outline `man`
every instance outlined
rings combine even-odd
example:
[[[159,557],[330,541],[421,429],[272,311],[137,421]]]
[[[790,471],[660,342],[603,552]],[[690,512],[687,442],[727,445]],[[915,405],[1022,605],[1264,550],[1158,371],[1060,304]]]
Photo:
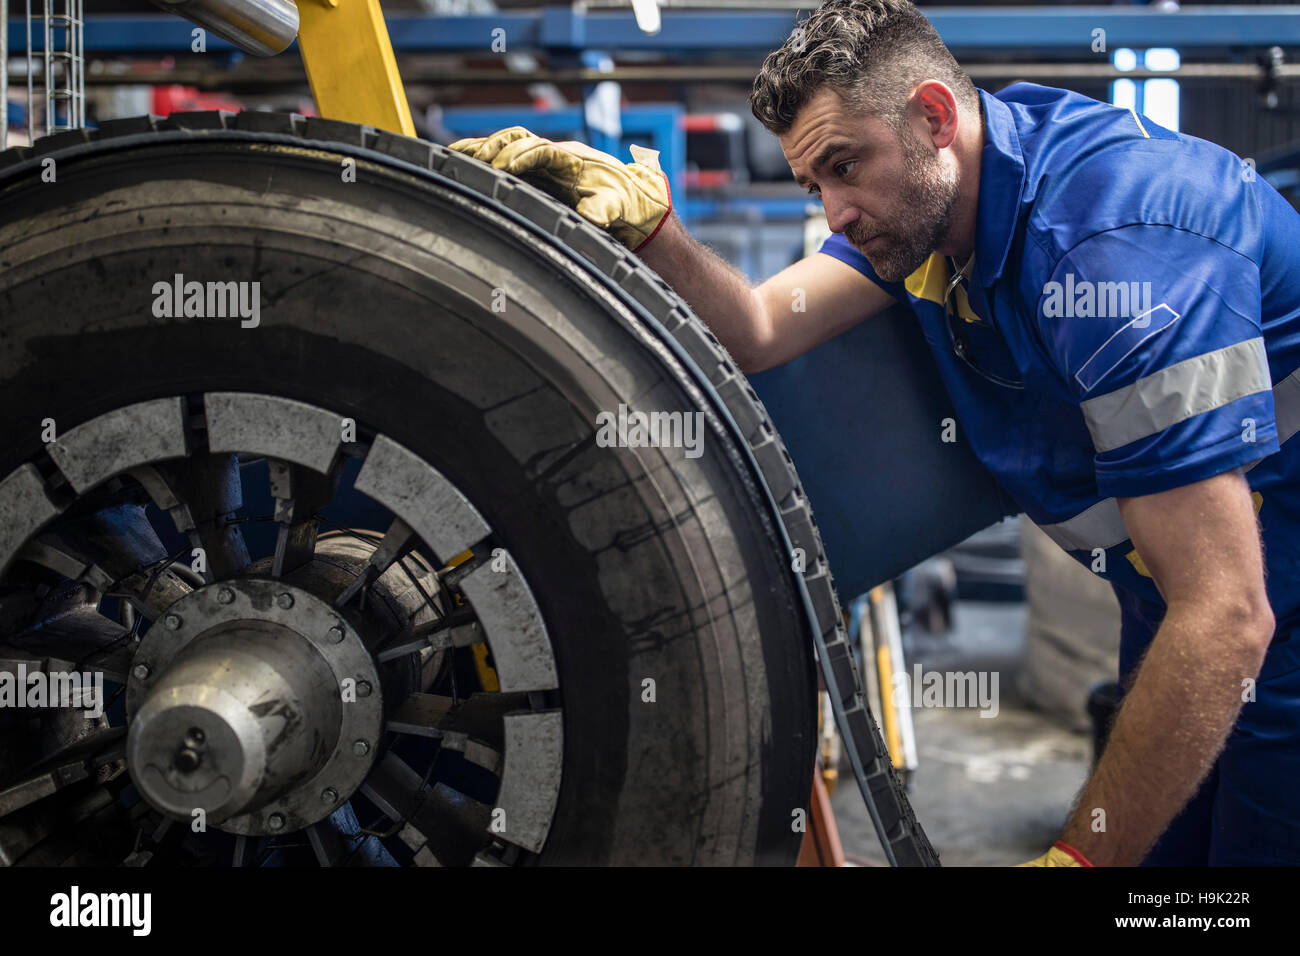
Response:
[[[796,180],[822,199],[832,234],[820,251],[754,288],[685,233],[651,153],[628,165],[579,144],[552,144],[518,128],[452,145],[500,168],[531,175],[634,250],[685,298],[748,373],[782,364],[896,302],[910,305],[928,341],[969,443],[1020,506],[1066,550],[1113,584],[1122,608],[1121,668],[1126,694],[1105,750],[1056,844],[1036,865],[1300,864],[1300,636],[1300,440],[1288,441],[1300,420],[1300,217],[1247,165],[1220,147],[1160,128],[1132,112],[1060,90],[1018,83],[993,96],[975,88],[925,19],[905,0],[828,0],[764,63],[750,99],[754,114],[779,138]],[[794,289],[807,290],[807,312],[792,310]]]

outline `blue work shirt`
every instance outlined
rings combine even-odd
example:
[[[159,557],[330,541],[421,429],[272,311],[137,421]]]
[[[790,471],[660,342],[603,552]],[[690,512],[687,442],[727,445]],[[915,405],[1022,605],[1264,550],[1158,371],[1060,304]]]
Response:
[[[851,265],[914,310],[957,411],[960,433],[1027,515],[1073,556],[1113,583],[1123,612],[1120,673],[1135,667],[1164,615],[1165,605],[1125,529],[1115,498],[1153,494],[1244,466],[1262,528],[1268,593],[1278,626],[1260,680],[1300,666],[1300,523],[1300,440],[1291,440],[1300,422],[1300,215],[1241,158],[1207,141],[1169,131],[1134,113],[1067,91],[1019,82],[994,95],[979,91],[985,123],[973,268],[953,293],[953,334],[943,306],[951,272],[948,259],[937,254],[901,284],[882,281],[842,234],[833,234],[819,250]],[[979,372],[955,354],[954,338]]]

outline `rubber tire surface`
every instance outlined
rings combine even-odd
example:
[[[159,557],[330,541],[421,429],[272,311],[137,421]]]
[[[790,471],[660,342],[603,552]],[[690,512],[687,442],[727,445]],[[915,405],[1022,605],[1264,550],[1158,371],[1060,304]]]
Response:
[[[843,640],[842,618],[817,530],[791,461],[754,392],[716,339],[659,277],[599,230],[530,185],[446,148],[360,126],[287,114],[196,113],[110,121],[99,130],[57,134],[0,156],[0,400],[6,409],[0,475],[41,453],[41,421],[53,417],[61,431],[122,404],[173,394],[252,389],[317,403],[413,449],[458,484],[512,551],[541,608],[556,653],[565,723],[564,782],[542,863],[789,864],[799,853],[791,812],[807,805],[815,726],[810,627],[786,549],[792,544],[807,555],[803,576],[825,641]],[[688,459],[680,449],[605,449],[595,445],[595,413],[623,403],[638,408],[705,413],[704,455]],[[263,305],[259,328],[242,329],[238,320],[154,317],[152,285],[177,273],[202,281],[259,280]],[[887,761],[869,767],[878,806],[902,863],[929,850]],[[54,159],[55,183],[41,181],[45,158]],[[646,678],[655,680],[656,702],[641,699]]]

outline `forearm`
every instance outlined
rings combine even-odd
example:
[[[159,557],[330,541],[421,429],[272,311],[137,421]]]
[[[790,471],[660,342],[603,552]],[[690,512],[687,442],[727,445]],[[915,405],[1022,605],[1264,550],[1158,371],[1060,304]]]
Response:
[[[744,275],[689,235],[674,211],[656,235],[637,255],[667,281],[717,337],[743,370],[756,364],[762,351],[766,330],[766,319],[762,304]]]
[[[1202,610],[1171,608],[1144,658],[1112,728],[1106,748],[1061,837],[1096,865],[1136,865],[1192,796],[1218,756],[1242,706],[1243,680],[1257,676],[1268,640],[1259,636],[1272,625],[1246,616],[1218,626]]]

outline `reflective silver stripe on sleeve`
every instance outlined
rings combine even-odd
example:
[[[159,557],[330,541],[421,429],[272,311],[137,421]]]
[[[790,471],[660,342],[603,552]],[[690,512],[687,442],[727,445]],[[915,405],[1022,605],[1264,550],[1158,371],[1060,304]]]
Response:
[[[1280,446],[1300,431],[1300,367],[1275,386],[1273,390],[1274,412],[1278,442]],[[1248,471],[1272,456],[1265,456],[1244,466],[1243,471]]]
[[[1074,517],[1061,522],[1039,526],[1043,531],[1065,550],[1089,551],[1097,547],[1109,549],[1130,539],[1119,511],[1116,499],[1107,497]],[[1278,441],[1281,445],[1300,432],[1300,367],[1272,388]],[[1244,466],[1242,471],[1248,471],[1271,456],[1266,456]]]
[[[1142,378],[1130,385],[1082,402],[1080,406],[1098,452],[1105,452],[1158,433],[1171,426],[1196,415],[1221,407],[1246,396],[1271,389],[1271,383],[1263,337],[1257,337],[1185,360]]]
[[[1128,540],[1129,534],[1123,521],[1115,498],[1107,498],[1092,506],[1074,517],[1062,522],[1039,526],[1047,535],[1066,551],[1090,551],[1099,547],[1107,549]]]

